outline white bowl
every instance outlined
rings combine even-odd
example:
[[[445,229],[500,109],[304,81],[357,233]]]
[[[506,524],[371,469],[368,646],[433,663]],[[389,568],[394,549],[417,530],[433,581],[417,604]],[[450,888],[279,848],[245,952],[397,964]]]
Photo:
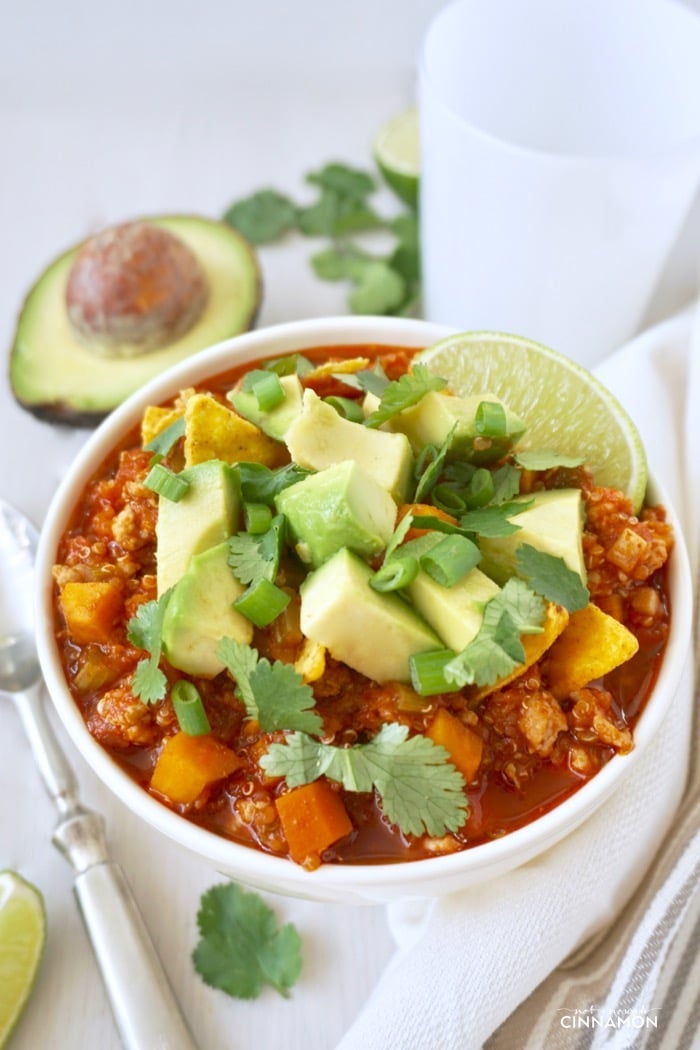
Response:
[[[240,363],[323,346],[373,343],[414,348],[425,346],[450,333],[448,329],[420,321],[393,318],[341,317],[280,325],[227,340],[184,361],[146,385],[109,416],[95,432],[76,459],[52,501],[41,536],[38,555],[38,643],[41,666],[56,709],[73,742],[97,775],[129,809],[170,839],[210,862],[215,869],[246,884],[270,891],[327,902],[366,903],[416,896],[435,896],[462,889],[515,868],[554,845],[588,818],[628,775],[651,740],[655,738],[676,690],[689,646],[692,611],[691,576],[679,522],[660,485],[652,478],[650,497],[666,506],[677,537],[669,576],[672,607],[671,628],[663,663],[655,686],[635,729],[635,749],[626,756],[615,756],[588,783],[543,816],[498,839],[455,854],[409,862],[382,864],[325,865],[310,873],[290,861],[232,842],[193,824],[160,803],[130,778],[90,734],[67,687],[54,637],[52,570],[59,540],[87,481],[124,434],[138,424],[146,405],[166,400],[184,387],[212,377]]]

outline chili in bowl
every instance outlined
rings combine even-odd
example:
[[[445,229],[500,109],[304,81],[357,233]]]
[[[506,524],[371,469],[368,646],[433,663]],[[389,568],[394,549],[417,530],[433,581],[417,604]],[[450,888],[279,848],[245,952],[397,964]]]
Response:
[[[530,459],[519,450],[529,423],[486,389],[460,398],[415,355],[449,333],[421,321],[342,317],[278,326],[221,343],[165,373],[117,409],[90,438],[52,502],[39,550],[40,658],[53,700],[74,742],[102,780],[142,819],[232,876],[261,888],[324,900],[357,901],[449,892],[510,869],[542,851],[579,825],[609,796],[656,733],[673,696],[689,641],[690,587],[686,555],[675,515],[653,478],[639,510],[623,492],[599,484],[587,464],[549,449]]]

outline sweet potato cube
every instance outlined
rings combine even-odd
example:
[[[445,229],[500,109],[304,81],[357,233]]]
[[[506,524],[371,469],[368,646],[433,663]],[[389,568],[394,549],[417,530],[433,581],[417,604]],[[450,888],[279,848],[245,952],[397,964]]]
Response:
[[[235,772],[243,763],[235,752],[210,735],[190,736],[181,731],[166,740],[159,754],[151,779],[151,788],[175,803],[184,804],[193,803],[207,786]]]
[[[297,864],[303,864],[310,859],[312,863],[318,860],[323,851],[353,830],[351,822],[341,798],[326,780],[319,780],[293,789],[280,796],[276,801],[276,807],[292,858]]]
[[[72,581],[64,584],[60,593],[60,604],[70,639],[77,644],[98,643],[106,643],[110,641],[117,620],[122,609],[123,585],[120,580],[108,580],[104,581]]]
[[[471,699],[480,700],[518,678],[530,667],[539,661],[544,654],[553,644],[566,628],[569,622],[569,615],[566,609],[554,603],[548,603],[544,625],[542,633],[520,636],[525,653],[525,662],[513,669],[511,673],[499,679],[493,685],[481,687],[469,695]]]
[[[220,459],[227,463],[246,462],[258,462],[270,467],[281,465],[288,458],[284,446],[266,435],[256,426],[243,418],[208,394],[194,394],[187,402],[185,409],[185,437],[184,446],[186,467],[211,459]]]
[[[585,608],[572,614],[568,626],[551,648],[548,664],[549,685],[553,694],[560,699],[609,672],[632,657],[638,648],[638,640],[625,626],[590,602]]]
[[[483,740],[479,735],[463,723],[456,716],[441,707],[428,728],[426,735],[435,743],[443,746],[448,752],[452,762],[463,776],[466,783],[472,781],[480,765],[483,751]]]

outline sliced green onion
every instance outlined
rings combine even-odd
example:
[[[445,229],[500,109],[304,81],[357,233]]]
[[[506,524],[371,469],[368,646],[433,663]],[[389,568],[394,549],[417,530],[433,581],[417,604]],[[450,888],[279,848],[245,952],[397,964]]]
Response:
[[[446,536],[420,558],[420,567],[442,586],[451,587],[465,577],[477,564],[480,559],[479,547],[466,537],[456,534]]]
[[[369,580],[370,586],[377,592],[388,592],[398,590],[407,586],[416,578],[419,567],[417,559],[411,556],[403,556],[389,559]]]
[[[478,434],[485,437],[496,438],[505,437],[507,433],[507,417],[503,405],[498,402],[483,401],[478,405],[475,417],[475,428]]]
[[[212,730],[200,695],[194,684],[185,680],[179,680],[173,687],[171,694],[171,699],[176,717],[181,730],[189,736],[198,736],[207,734]]]
[[[146,451],[150,451],[162,456],[166,455],[171,451],[178,439],[185,435],[185,421],[184,416],[181,416],[166,427],[149,442],[144,447]]]
[[[362,423],[364,419],[364,414],[361,405],[358,401],[348,398],[331,395],[322,399],[327,403],[331,405],[338,413],[342,417],[352,422]]]
[[[244,518],[246,530],[252,534],[261,534],[266,532],[270,527],[272,519],[272,512],[269,506],[265,503],[251,502],[244,504]]]
[[[258,369],[254,369],[244,377],[241,385],[243,390],[254,395],[262,412],[270,411],[283,402],[286,396],[278,375],[274,372]]]
[[[235,608],[256,626],[260,628],[267,626],[286,608],[290,601],[290,595],[265,578],[262,578],[247,589],[234,603]]]
[[[145,486],[164,498],[176,503],[183,498],[189,489],[189,482],[184,478],[168,469],[159,462],[152,466],[144,482]]]
[[[462,490],[458,490],[449,484],[445,483],[436,486],[433,490],[431,498],[434,505],[438,508],[455,517],[461,516],[467,510],[467,503],[465,498],[460,494]]]
[[[495,492],[494,479],[492,474],[487,468],[479,468],[473,476],[466,492],[466,505],[468,509],[474,509],[485,506],[493,499]]]
[[[459,687],[453,682],[448,682],[444,675],[444,668],[454,658],[455,653],[448,649],[440,649],[414,654],[409,659],[409,668],[412,687],[420,696],[426,696],[459,691]]]

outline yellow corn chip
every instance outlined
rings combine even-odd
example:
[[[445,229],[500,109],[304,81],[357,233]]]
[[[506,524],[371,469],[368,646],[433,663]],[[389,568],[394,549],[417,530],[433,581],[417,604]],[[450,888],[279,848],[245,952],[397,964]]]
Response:
[[[164,408],[156,406],[149,405],[145,410],[142,420],[141,431],[142,445],[145,447],[167,427],[182,415],[182,410]]]
[[[480,687],[474,693],[470,693],[470,699],[481,700],[490,694],[517,679],[530,667],[539,661],[544,654],[563,633],[569,622],[569,615],[566,609],[554,603],[548,603],[542,632],[538,634],[531,634],[520,636],[525,652],[525,662],[513,669],[511,673],[497,680],[493,685]]]
[[[185,408],[185,461],[187,467],[211,459],[219,459],[228,463],[243,462],[257,462],[273,468],[289,460],[285,447],[269,437],[253,424],[239,417],[236,413],[208,394],[195,394],[187,400]]]
[[[567,628],[553,646],[549,655],[548,670],[550,688],[555,697],[562,698],[607,673],[628,660],[638,650],[638,642],[635,636],[620,622],[591,603],[583,609],[572,614]]]
[[[315,379],[336,374],[352,374],[370,367],[370,360],[365,357],[357,357],[326,362],[316,367],[305,375],[305,379]]]

